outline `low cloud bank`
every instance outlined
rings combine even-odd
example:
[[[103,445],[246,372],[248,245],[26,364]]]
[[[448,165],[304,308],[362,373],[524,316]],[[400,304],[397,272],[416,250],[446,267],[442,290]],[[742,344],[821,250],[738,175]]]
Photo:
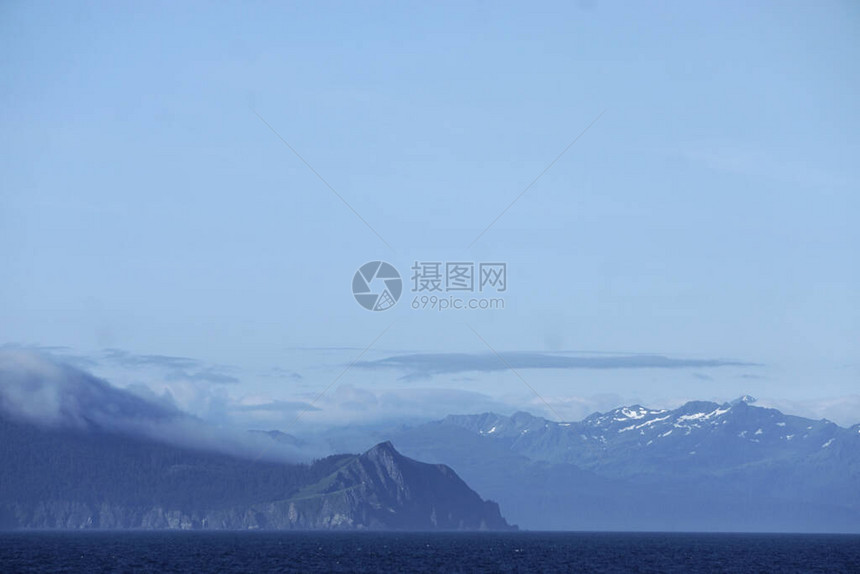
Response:
[[[398,355],[378,360],[357,362],[354,367],[366,369],[392,369],[404,371],[403,380],[414,380],[439,375],[469,372],[489,372],[516,369],[667,369],[694,368],[699,369],[723,367],[758,366],[754,363],[723,359],[698,359],[674,358],[658,355],[569,356],[530,352],[502,352],[497,355],[492,353],[471,354],[457,353],[427,353]]]
[[[108,382],[49,355],[37,351],[20,349],[0,349],[0,415],[42,426],[76,429],[82,431],[105,431],[141,436],[180,446],[225,452],[245,457],[297,461],[317,457],[320,453],[303,451],[289,445],[272,443],[269,437],[216,427],[184,412],[175,406],[168,395],[161,397],[152,394],[148,396],[112,386]]]

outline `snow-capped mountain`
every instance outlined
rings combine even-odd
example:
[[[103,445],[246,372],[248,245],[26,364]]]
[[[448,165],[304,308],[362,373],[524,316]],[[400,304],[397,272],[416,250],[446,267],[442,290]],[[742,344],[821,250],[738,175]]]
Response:
[[[446,462],[481,492],[500,502],[511,519],[530,529],[718,530],[860,532],[860,424],[846,429],[826,420],[812,420],[753,405],[754,398],[747,396],[728,403],[693,401],[671,411],[634,405],[592,415],[579,422],[554,422],[522,412],[507,416],[497,414],[453,415],[432,423],[390,430],[385,433],[404,453],[424,460]]]
[[[521,412],[508,417],[489,413],[481,415],[449,416],[442,423],[462,427],[490,440],[499,441],[512,451],[534,460],[574,463],[579,467],[618,477],[639,477],[662,474],[669,463],[675,473],[700,474],[719,468],[724,469],[758,463],[800,459],[823,461],[831,457],[860,459],[860,424],[847,430],[827,420],[814,420],[784,414],[777,410],[753,406],[754,398],[745,396],[730,403],[721,404],[699,401],[689,402],[675,410],[651,409],[637,405],[623,407],[604,413],[596,413],[579,422],[553,422]]]

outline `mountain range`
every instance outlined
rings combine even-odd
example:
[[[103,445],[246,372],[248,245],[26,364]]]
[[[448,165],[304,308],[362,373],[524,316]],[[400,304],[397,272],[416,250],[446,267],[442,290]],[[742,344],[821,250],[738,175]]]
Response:
[[[530,530],[603,530],[860,532],[860,424],[845,429],[829,421],[803,418],[756,406],[749,395],[727,403],[692,401],[674,409],[655,409],[633,404],[571,422],[550,421],[524,412],[450,415],[441,420],[408,424],[334,428],[308,436],[293,436],[276,430],[241,433],[216,429],[170,404],[115,387],[77,368],[17,352],[0,363],[0,528],[133,528],[501,530],[511,529],[495,503],[482,500],[481,495],[499,502],[508,520]],[[333,452],[364,452],[326,456]]]
[[[476,489],[500,503],[511,520],[528,529],[600,530],[860,532],[860,424],[846,429],[831,422],[786,415],[776,410],[754,406],[752,397],[747,396],[725,404],[695,400],[675,409],[652,409],[635,405],[595,414],[577,422],[554,422],[522,412],[507,416],[491,413],[449,416],[436,422],[385,429],[369,436],[384,435],[408,455],[431,461],[445,461]]]

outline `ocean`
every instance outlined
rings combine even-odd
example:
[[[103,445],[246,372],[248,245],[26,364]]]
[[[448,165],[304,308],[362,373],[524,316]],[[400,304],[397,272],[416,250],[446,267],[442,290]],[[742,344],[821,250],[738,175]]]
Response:
[[[369,533],[267,532],[102,532],[0,532],[0,572],[452,572],[686,572],[805,572],[860,572],[860,535],[617,533]]]

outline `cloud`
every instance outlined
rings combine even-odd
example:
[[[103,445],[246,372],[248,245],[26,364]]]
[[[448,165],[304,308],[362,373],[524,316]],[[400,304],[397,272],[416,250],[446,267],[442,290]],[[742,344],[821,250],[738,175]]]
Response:
[[[294,381],[298,381],[303,380],[304,377],[299,373],[295,371],[278,367],[272,367],[269,371],[262,374],[262,376],[271,378],[288,379]]]
[[[503,371],[510,368],[517,369],[667,369],[693,368],[700,369],[733,366],[758,366],[753,363],[722,359],[686,359],[672,358],[660,355],[612,355],[575,357],[531,352],[503,352],[498,356],[492,353],[474,354],[447,353],[398,355],[379,360],[357,362],[354,367],[366,369],[393,369],[405,372],[401,380],[416,380],[442,374]]]
[[[187,369],[199,367],[201,363],[197,360],[185,357],[170,356],[153,354],[135,354],[124,350],[112,348],[104,350],[103,356],[106,360],[125,367],[135,368],[153,366],[171,369]]]
[[[106,382],[79,369],[34,351],[20,350],[1,350],[0,358],[0,408],[8,414],[20,416],[43,424],[69,426],[83,428],[93,424],[114,427],[133,424],[139,421],[152,422],[161,422],[185,416],[179,410],[162,403],[150,402],[132,393],[113,387]]]
[[[235,428],[239,433],[245,429],[265,426],[280,427],[285,421],[294,419],[299,412],[312,409],[310,403],[279,401],[274,397],[251,397],[256,403],[248,403],[247,388],[241,384],[244,377],[271,379],[296,383],[304,380],[300,373],[277,366],[263,372],[253,372],[226,365],[212,364],[192,357],[154,354],[141,354],[119,348],[111,348],[88,356],[84,362],[75,355],[46,352],[60,362],[81,367],[148,401],[173,407],[215,425]]]
[[[838,397],[820,398],[801,400],[793,400],[774,398],[761,398],[756,402],[756,406],[763,406],[777,409],[784,413],[815,419],[827,419],[841,426],[848,427],[860,423],[860,394],[852,394]]]
[[[60,357],[64,363],[86,369],[98,366],[98,361],[94,358],[76,354],[72,348],[67,346],[51,346],[32,344],[6,343],[0,346],[0,351],[27,351]]]
[[[195,382],[204,382],[216,384],[236,384],[240,382],[240,378],[223,373],[211,368],[207,368],[200,371],[192,373],[179,369],[168,372],[164,378],[169,381],[179,381],[183,380]]]
[[[516,407],[480,392],[451,388],[431,388],[423,387],[371,389],[345,383],[320,399],[321,413],[308,413],[302,418],[310,423],[339,424],[365,424],[382,425],[392,423],[410,423],[440,419],[450,414],[494,411],[508,413],[515,411]]]
[[[282,460],[306,460],[321,454],[317,452],[304,452],[287,445],[272,446],[265,438],[232,428],[213,426],[179,409],[169,391],[159,396],[146,386],[136,385],[127,389],[115,387],[106,381],[50,355],[31,350],[0,348],[0,415],[43,426],[74,429],[89,432],[114,432],[144,437],[181,446],[226,452],[236,455],[254,457],[261,453],[267,458]],[[277,408],[297,411],[308,407],[303,403],[282,403],[273,405],[257,405],[256,409]],[[229,410],[229,399],[222,398],[224,410]]]
[[[597,412],[605,412],[621,406],[635,404],[641,401],[629,398],[625,398],[613,393],[600,393],[589,396],[566,395],[545,397],[552,405],[551,411],[542,400],[537,397],[532,397],[527,404],[516,410],[522,410],[541,417],[559,422],[579,421]],[[557,420],[560,415],[563,421]]]
[[[163,373],[164,379],[170,381],[180,381],[203,382],[218,384],[235,384],[240,382],[239,378],[230,373],[234,371],[232,367],[209,365],[196,359],[186,357],[151,354],[136,354],[125,350],[112,348],[104,350],[100,358],[110,364],[134,371],[153,370]]]
[[[238,412],[252,412],[257,411],[278,413],[295,414],[304,411],[317,411],[321,410],[308,402],[298,401],[288,401],[275,400],[256,404],[239,404],[232,407],[232,410]]]

